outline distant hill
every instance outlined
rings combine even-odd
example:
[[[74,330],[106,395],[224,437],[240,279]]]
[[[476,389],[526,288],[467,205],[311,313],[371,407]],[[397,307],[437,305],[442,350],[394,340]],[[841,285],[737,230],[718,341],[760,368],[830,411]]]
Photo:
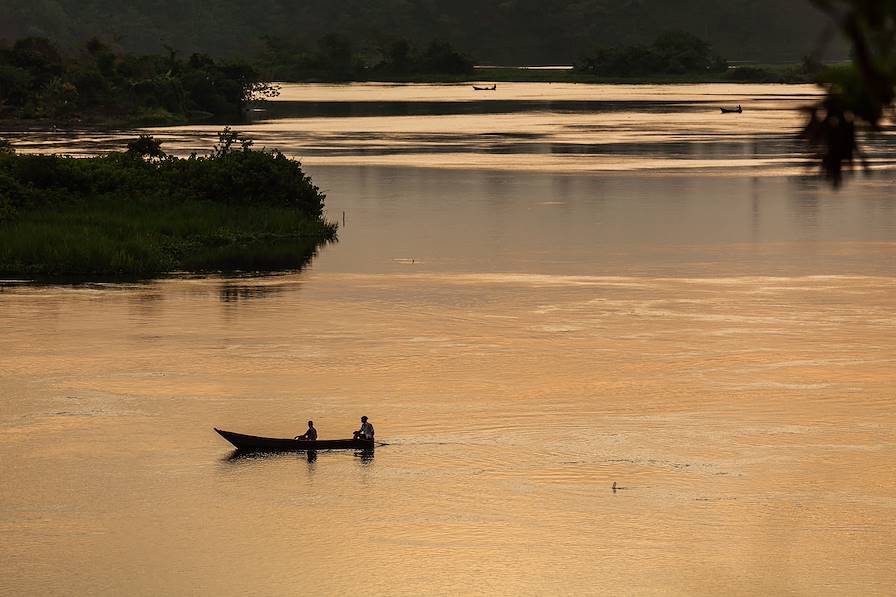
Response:
[[[811,6],[808,0],[299,0],[217,0],[210,2],[174,0],[0,0],[0,39],[10,40],[27,35],[40,35],[74,47],[95,34],[106,40],[116,40],[126,50],[157,53],[167,45],[183,52],[203,51],[217,56],[252,55],[262,47],[261,35],[307,40],[308,47],[326,33],[335,32],[352,38],[357,47],[373,47],[396,36],[422,45],[438,38],[449,42],[483,64],[571,64],[596,48],[652,41],[660,31],[676,29],[691,32],[710,42],[718,53],[732,61],[745,60],[768,62],[796,61],[814,49],[828,20]],[[827,57],[845,58],[845,46],[838,40],[831,47]]]

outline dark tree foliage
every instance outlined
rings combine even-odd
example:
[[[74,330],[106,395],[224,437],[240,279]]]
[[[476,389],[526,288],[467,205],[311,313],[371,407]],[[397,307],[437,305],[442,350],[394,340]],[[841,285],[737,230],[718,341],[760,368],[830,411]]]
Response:
[[[127,144],[127,154],[134,157],[151,159],[156,158],[161,159],[167,156],[161,148],[161,142],[150,135],[142,134],[136,140],[132,141]]]
[[[180,60],[172,49],[165,55],[136,55],[128,54],[95,38],[91,39],[77,52],[64,55],[48,39],[31,37],[19,40],[11,48],[0,49],[0,114],[14,117],[64,119],[80,116],[110,118],[134,118],[148,122],[182,120],[193,117],[210,116],[229,119],[240,118],[249,102],[276,94],[276,88],[263,81],[253,67],[241,63],[217,61],[204,54],[194,54],[186,60]]]
[[[0,223],[12,219],[16,212],[15,206],[23,201],[16,181],[8,173],[0,172]],[[0,138],[0,159],[15,153],[14,147],[8,140]]]
[[[310,217],[318,218],[323,210],[324,196],[303,171],[299,162],[288,158],[278,151],[252,150],[250,141],[227,128],[219,136],[219,142],[210,155],[181,158],[167,155],[162,151],[160,142],[150,136],[144,135],[128,144],[128,150],[89,159],[82,159],[53,155],[18,155],[10,151],[0,152],[0,199],[16,210],[28,210],[56,203],[69,203],[82,197],[100,194],[112,194],[125,199],[147,195],[166,198],[173,202],[195,200],[232,205],[263,205],[293,208]]]
[[[305,48],[312,49],[323,32],[334,31],[351,40],[356,52],[364,54],[375,48],[384,36],[406,39],[413,45],[424,48],[434,39],[443,39],[486,64],[569,64],[593,49],[596,39],[605,47],[648,44],[664,30],[684,30],[706,39],[720,53],[732,59],[769,62],[798,61],[826,25],[824,17],[809,8],[807,0],[612,0],[500,0],[297,0],[217,0],[213,2],[188,2],[184,0],[0,0],[0,36],[9,39],[39,34],[73,47],[92,35],[116,35],[130,52],[159,53],[165,44],[191,52],[209,53],[217,57],[252,55],[262,47],[261,35],[304,41]]]
[[[889,0],[812,0],[816,5],[832,16],[852,45],[853,62],[852,66],[827,68],[820,73],[818,80],[827,90],[825,97],[809,111],[809,120],[803,133],[816,153],[816,157],[825,176],[836,186],[842,182],[844,170],[850,170],[857,159],[867,168],[867,164],[861,153],[857,137],[861,129],[879,131],[886,114],[893,114],[893,105],[896,98],[896,2]]]
[[[335,33],[329,33],[321,38],[318,42],[318,50],[315,59],[314,65],[321,74],[328,78],[339,80],[351,80],[357,76],[362,67],[362,63],[355,56],[351,40]]]
[[[129,143],[127,151],[88,158],[13,153],[9,144],[0,143],[0,274],[22,276],[61,276],[87,279],[110,276],[145,277],[173,271],[265,271],[302,268],[315,254],[321,244],[336,240],[337,226],[322,218],[324,196],[296,162],[275,151],[253,150],[251,141],[226,128],[210,155],[181,158],[165,155],[158,141],[146,135]]]
[[[421,50],[405,39],[392,38],[380,43],[371,70],[374,74],[395,77],[422,76],[431,75],[468,75],[474,73],[474,63],[470,58],[456,49],[448,42],[436,40],[431,42]]]
[[[347,37],[331,33],[321,37],[313,50],[308,50],[301,44],[270,36],[265,37],[265,48],[259,55],[260,68],[270,80],[291,81],[313,80],[332,81],[347,81],[368,80],[372,77],[383,77],[398,78],[416,76],[464,75],[472,73],[474,69],[473,61],[453,47],[449,42],[434,41],[420,51],[406,39],[386,38],[373,50],[359,48]]]
[[[473,72],[473,64],[471,60],[453,48],[449,43],[442,41],[433,41],[426,49],[423,53],[420,68],[423,73],[444,74],[468,74]]]
[[[619,77],[631,77],[664,74],[681,74],[699,72],[724,72],[727,68],[727,62],[712,51],[710,44],[694,35],[680,31],[669,31],[659,35],[651,45],[636,45],[597,50],[585,59],[578,67],[580,71],[600,76]]]

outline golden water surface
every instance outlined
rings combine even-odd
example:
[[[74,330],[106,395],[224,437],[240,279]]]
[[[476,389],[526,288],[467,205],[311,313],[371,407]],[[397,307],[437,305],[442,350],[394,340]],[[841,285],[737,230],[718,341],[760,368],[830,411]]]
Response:
[[[896,582],[896,221],[888,136],[868,141],[881,169],[834,192],[804,171],[805,155],[793,139],[812,88],[771,86],[604,87],[519,84],[482,100],[463,86],[291,86],[246,129],[263,144],[305,157],[306,168],[328,195],[329,216],[346,224],[306,271],[274,276],[186,277],[127,284],[41,285],[7,281],[0,288],[0,593],[11,595],[346,595],[890,595]],[[347,452],[236,458],[212,426],[258,435],[293,436],[313,417],[323,438],[346,437],[367,414],[384,443],[372,458]],[[18,147],[88,154],[120,146],[130,132],[71,135],[54,132],[19,134]],[[206,147],[215,126],[157,130],[177,152]],[[722,120],[717,106],[741,103],[745,114]]]

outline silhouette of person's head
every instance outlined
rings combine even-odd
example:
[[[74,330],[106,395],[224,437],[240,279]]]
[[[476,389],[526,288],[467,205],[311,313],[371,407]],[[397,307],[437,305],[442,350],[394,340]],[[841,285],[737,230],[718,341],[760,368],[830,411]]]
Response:
[[[314,421],[310,420],[308,422],[308,427],[311,428],[313,427],[313,422]]]
[[[362,416],[361,419],[362,422],[366,422],[368,419],[368,417],[366,416]]]

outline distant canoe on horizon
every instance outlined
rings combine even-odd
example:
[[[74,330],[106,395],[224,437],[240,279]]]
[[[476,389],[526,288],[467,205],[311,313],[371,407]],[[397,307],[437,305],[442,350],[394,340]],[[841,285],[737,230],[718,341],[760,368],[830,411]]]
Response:
[[[473,89],[479,91],[492,91],[496,90],[496,84],[494,84],[490,86],[482,86],[472,85]]]

